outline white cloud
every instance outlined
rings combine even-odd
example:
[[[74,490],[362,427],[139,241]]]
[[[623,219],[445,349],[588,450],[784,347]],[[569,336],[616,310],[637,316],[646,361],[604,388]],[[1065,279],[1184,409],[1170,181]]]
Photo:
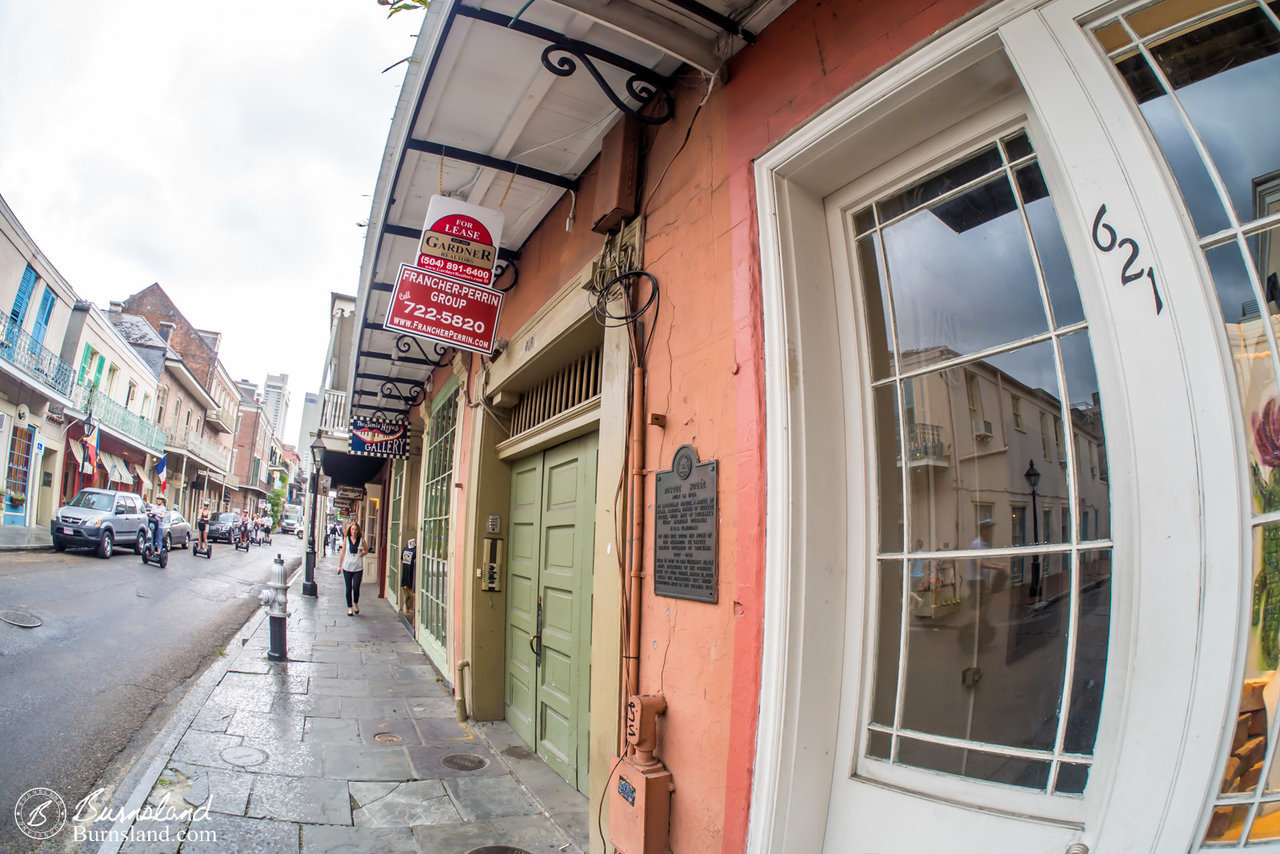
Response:
[[[289,373],[292,404],[285,440],[295,440],[303,395],[318,386],[328,331],[328,293],[355,292],[370,200],[405,66],[382,75],[381,70],[410,54],[422,13],[401,13],[390,19],[373,0],[314,0],[303,5],[235,0],[209,5],[122,0],[93,4],[51,0],[0,6],[0,191],[45,254],[81,295],[103,306],[159,281],[195,325],[223,332],[222,356],[233,376],[260,383],[268,372]]]

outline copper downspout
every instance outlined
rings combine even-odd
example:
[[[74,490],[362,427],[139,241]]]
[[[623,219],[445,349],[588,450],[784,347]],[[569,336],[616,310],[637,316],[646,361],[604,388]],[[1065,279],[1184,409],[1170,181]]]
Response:
[[[631,467],[630,538],[628,554],[629,571],[629,620],[627,646],[627,672],[626,693],[623,699],[624,715],[627,699],[639,693],[639,658],[641,618],[641,599],[644,575],[643,568],[644,506],[645,493],[644,474],[645,448],[645,428],[643,415],[645,407],[645,370],[642,360],[642,335],[638,323],[633,326],[635,365],[633,371],[631,426],[631,441],[629,459]],[[637,276],[632,305],[639,304],[640,280]]]

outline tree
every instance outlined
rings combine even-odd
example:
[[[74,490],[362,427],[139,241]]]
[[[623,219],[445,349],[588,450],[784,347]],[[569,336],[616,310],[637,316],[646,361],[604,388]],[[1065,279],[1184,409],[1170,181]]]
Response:
[[[277,488],[271,491],[268,498],[272,519],[273,527],[278,527],[282,508],[285,501],[285,489]]]

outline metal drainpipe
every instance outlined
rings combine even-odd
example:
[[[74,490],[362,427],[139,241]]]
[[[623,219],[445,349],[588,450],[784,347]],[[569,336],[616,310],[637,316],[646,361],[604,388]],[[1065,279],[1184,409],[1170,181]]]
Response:
[[[455,689],[456,693],[455,706],[457,719],[460,723],[468,719],[468,712],[465,691],[465,672],[470,666],[470,659],[462,659],[456,663],[456,676]]]
[[[631,467],[631,532],[628,557],[630,589],[629,594],[630,609],[627,648],[627,691],[622,703],[624,716],[628,698],[639,693],[639,655],[641,628],[641,599],[643,584],[644,491],[645,427],[643,417],[645,406],[644,382],[645,368],[638,360],[633,370],[631,426],[632,432],[629,460]],[[636,338],[635,352],[641,356],[642,338],[637,324],[632,333]],[[638,304],[639,277],[637,277],[632,304]]]

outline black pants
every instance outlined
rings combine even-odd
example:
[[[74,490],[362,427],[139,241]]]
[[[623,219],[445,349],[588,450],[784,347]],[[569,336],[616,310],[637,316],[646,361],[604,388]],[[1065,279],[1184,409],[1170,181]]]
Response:
[[[343,570],[342,574],[344,581],[346,596],[346,601],[348,608],[358,605],[360,590],[363,574],[363,570],[354,572]]]

